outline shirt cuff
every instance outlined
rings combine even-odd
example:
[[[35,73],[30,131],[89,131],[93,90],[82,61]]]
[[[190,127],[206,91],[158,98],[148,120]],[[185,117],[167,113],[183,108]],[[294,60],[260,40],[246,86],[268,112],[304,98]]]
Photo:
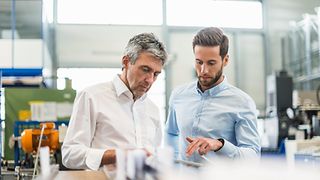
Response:
[[[90,149],[87,151],[86,158],[86,165],[89,169],[94,170],[98,170],[101,164],[101,162],[104,152],[106,151],[102,149]]]
[[[231,143],[228,141],[224,139],[224,144],[222,148],[215,153],[230,157],[231,158],[233,157],[235,150],[235,146]]]

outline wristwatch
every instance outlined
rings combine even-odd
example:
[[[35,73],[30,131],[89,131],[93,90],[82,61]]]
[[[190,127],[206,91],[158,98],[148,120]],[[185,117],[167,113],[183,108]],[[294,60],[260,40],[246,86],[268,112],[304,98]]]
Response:
[[[220,150],[224,145],[224,139],[220,138],[216,139],[222,143],[222,146],[216,150],[213,151],[216,152]]]

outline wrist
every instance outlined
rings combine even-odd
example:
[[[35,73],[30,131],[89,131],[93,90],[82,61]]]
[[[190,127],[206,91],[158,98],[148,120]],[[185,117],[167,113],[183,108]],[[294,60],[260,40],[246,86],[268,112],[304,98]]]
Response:
[[[224,145],[224,139],[220,138],[216,140],[220,142],[220,146],[216,149],[213,151],[215,152],[219,151],[221,148],[222,150],[222,148]]]

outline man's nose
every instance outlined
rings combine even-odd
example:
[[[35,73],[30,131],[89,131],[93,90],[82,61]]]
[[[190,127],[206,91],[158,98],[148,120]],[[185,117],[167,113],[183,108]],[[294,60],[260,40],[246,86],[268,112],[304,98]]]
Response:
[[[147,81],[145,82],[147,82],[151,85],[155,80],[155,78],[153,74],[154,73],[149,73],[151,74],[148,74],[145,80]]]
[[[201,67],[201,73],[207,73],[208,69],[206,65],[204,64],[202,64]]]

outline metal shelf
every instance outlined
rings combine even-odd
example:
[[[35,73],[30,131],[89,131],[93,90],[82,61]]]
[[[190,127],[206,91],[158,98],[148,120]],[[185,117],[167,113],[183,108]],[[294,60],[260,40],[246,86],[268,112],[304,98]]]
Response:
[[[295,89],[302,90],[315,90],[317,87],[317,83],[314,81],[320,81],[320,11],[316,7],[317,15],[305,14],[303,16],[303,20],[296,22],[290,22],[290,30],[283,39],[283,56],[285,68],[292,74],[295,87]]]
[[[320,72],[318,73],[313,74],[306,76],[308,75],[303,76],[299,76],[294,78],[294,82],[296,83],[310,81],[319,79],[320,82]]]

